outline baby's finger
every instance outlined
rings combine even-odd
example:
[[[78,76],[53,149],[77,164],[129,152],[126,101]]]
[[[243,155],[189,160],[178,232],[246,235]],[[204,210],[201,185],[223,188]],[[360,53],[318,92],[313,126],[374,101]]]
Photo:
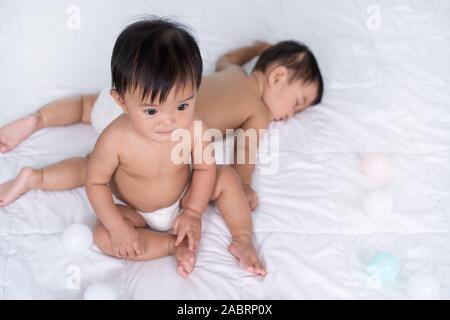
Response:
[[[201,236],[201,232],[195,231],[193,231],[193,232],[194,246],[195,247],[194,250],[197,250],[198,248],[198,247],[200,240]]]
[[[194,241],[194,251],[198,250],[200,241],[200,237],[199,236],[195,236]]]
[[[196,231],[194,233],[195,245],[195,249],[196,251],[199,247],[201,236],[201,231]]]
[[[194,251],[195,249],[195,237],[192,231],[188,231],[187,235],[188,239],[188,246],[190,250]]]
[[[255,209],[258,205],[259,201],[259,198],[257,194],[254,194],[253,201],[252,200],[253,204],[253,208]]]
[[[252,212],[255,208],[254,204],[252,199],[249,199],[249,205]]]
[[[177,246],[182,243],[182,242],[184,239],[186,235],[186,231],[187,230],[183,229],[178,233],[177,238],[175,244]]]

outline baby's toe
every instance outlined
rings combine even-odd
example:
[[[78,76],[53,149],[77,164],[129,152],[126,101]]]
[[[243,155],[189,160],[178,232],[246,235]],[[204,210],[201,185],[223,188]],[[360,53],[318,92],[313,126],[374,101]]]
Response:
[[[253,270],[252,272],[258,275],[265,275],[266,272],[263,265],[262,264],[258,259],[254,259],[256,260],[253,260],[251,266]]]
[[[178,269],[178,273],[184,278],[187,277],[188,274],[182,265],[179,265],[177,269]]]
[[[188,261],[185,265],[185,268],[188,273],[191,273],[194,268],[195,260],[194,258],[190,258],[189,263]]]
[[[255,270],[256,269],[252,266],[248,266],[246,269],[247,272],[252,273],[256,273]]]
[[[178,270],[180,274],[184,277],[187,277],[192,271],[194,267],[195,259],[192,257],[187,257],[183,260],[180,260],[178,263]]]
[[[262,267],[259,267],[255,270],[257,270],[257,274],[263,276],[267,275],[266,274],[266,270]]]

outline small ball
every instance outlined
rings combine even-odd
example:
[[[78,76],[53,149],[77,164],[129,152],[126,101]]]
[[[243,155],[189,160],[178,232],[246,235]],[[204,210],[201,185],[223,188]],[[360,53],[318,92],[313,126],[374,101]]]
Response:
[[[96,282],[92,284],[85,290],[84,295],[84,300],[118,300],[119,298],[118,292],[116,290],[114,286],[104,282]]]
[[[387,218],[392,214],[394,206],[394,202],[390,193],[384,190],[377,190],[372,192],[371,192],[365,197],[364,202],[364,210],[366,214],[374,219]]]
[[[367,267],[367,272],[370,277],[373,277],[373,279],[383,285],[387,285],[395,282],[400,272],[400,266],[399,262],[396,257],[389,253],[385,252],[379,252],[371,258]]]
[[[84,253],[89,249],[90,249],[93,243],[93,237],[92,232],[89,227],[83,224],[74,224],[65,229],[63,234],[62,239],[64,246],[68,251],[74,254],[80,254]]]
[[[440,295],[440,284],[437,278],[431,274],[421,273],[416,273],[412,277],[408,279],[407,286],[406,285],[407,292],[411,299],[418,300],[434,300],[439,299]]]
[[[389,176],[391,169],[391,162],[388,157],[381,153],[369,153],[364,155],[362,161],[362,171],[366,176],[372,180],[377,183],[382,183],[386,181]]]

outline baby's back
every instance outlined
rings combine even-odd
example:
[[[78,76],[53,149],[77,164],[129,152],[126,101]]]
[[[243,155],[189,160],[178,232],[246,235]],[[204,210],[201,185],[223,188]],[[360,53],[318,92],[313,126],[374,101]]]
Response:
[[[256,86],[253,79],[248,76],[241,67],[234,66],[217,73],[203,77],[202,84],[199,91],[196,106],[196,116],[206,122],[209,127],[220,129],[224,134],[226,129],[236,129],[242,127],[243,123],[253,115],[258,112],[266,112],[266,109],[261,100]]]

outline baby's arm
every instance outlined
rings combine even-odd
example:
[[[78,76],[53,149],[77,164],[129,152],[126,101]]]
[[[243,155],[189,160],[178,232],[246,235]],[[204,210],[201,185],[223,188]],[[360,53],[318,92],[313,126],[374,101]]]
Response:
[[[209,160],[203,157],[204,150],[214,148],[210,138],[203,140],[203,134],[207,128],[202,121],[202,133],[198,137],[194,137],[194,146],[191,153],[192,157],[192,165],[193,167],[191,183],[186,199],[183,199],[181,206],[182,212],[176,222],[174,229],[178,236],[175,244],[179,245],[186,235],[188,237],[190,250],[196,250],[201,232],[201,220],[203,213],[207,206],[212,195],[216,177],[216,170],[214,154],[213,151]],[[194,152],[197,148],[203,152]],[[200,149],[197,144],[202,144]]]
[[[244,132],[248,130],[255,130],[256,136],[256,145],[250,146],[248,139],[243,139],[244,143],[238,143],[239,139],[237,136],[234,145],[235,149],[234,156],[234,166],[240,176],[243,188],[248,198],[251,209],[254,210],[258,204],[259,200],[257,193],[252,189],[252,174],[255,168],[256,156],[259,145],[259,129],[267,129],[269,122],[265,117],[258,115],[253,115],[243,124],[241,128]],[[244,163],[238,163],[238,155],[244,155]]]
[[[263,51],[272,46],[266,42],[258,41],[253,45],[239,48],[231,51],[227,53],[220,57],[216,64],[215,72],[219,72],[231,66],[242,66],[256,56],[260,55]]]
[[[86,191],[91,204],[97,216],[100,221],[108,231],[111,237],[114,254],[121,257],[132,257],[140,254],[140,250],[138,240],[138,234],[134,227],[127,223],[125,219],[117,207],[113,202],[111,189],[109,184],[115,171],[119,165],[119,154],[118,147],[120,144],[120,135],[114,133],[107,129],[102,134],[97,141],[94,149],[89,158],[88,163],[86,181]]]

